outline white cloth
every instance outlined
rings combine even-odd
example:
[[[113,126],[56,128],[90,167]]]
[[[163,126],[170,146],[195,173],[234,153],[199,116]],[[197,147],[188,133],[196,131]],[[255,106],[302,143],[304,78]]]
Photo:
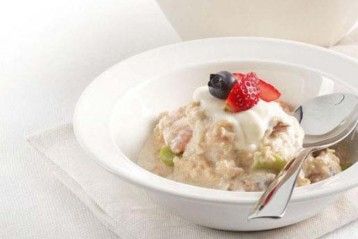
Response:
[[[51,164],[54,175],[76,195],[97,217],[103,223],[119,236],[126,239],[157,238],[185,238],[189,239],[200,238],[263,238],[287,238],[296,239],[317,238],[358,219],[358,188],[349,191],[334,204],[315,217],[295,225],[279,229],[263,232],[246,233],[242,232],[227,232],[214,230],[195,225],[168,212],[151,202],[144,191],[123,181],[99,166],[84,153],[75,138],[71,124],[60,127],[33,135],[28,138],[29,143],[46,157]]]

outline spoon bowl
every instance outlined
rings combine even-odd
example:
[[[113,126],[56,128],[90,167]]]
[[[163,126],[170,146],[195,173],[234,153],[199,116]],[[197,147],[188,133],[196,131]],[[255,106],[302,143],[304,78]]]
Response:
[[[333,144],[348,135],[354,127],[349,124],[353,124],[356,122],[350,119],[356,119],[358,116],[357,96],[350,94],[336,93],[317,97],[300,106],[295,110],[294,115],[301,125],[305,132],[305,136],[303,144],[303,148],[316,147],[329,147],[333,143]]]

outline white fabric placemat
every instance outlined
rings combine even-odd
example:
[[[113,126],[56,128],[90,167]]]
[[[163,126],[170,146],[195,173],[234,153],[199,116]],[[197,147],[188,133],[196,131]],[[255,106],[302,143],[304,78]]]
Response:
[[[316,216],[298,224],[275,230],[260,232],[227,232],[209,229],[204,227],[198,226],[176,216],[156,205],[147,197],[145,191],[127,183],[100,167],[83,152],[74,135],[71,124],[31,135],[27,138],[29,143],[46,157],[51,165],[54,175],[74,193],[107,227],[122,238],[128,239],[155,238],[185,238],[189,239],[200,238],[240,238],[244,239],[255,238],[260,239],[275,238],[279,239],[284,238],[297,239],[318,238],[351,222],[358,219],[358,188],[348,191],[335,203]]]

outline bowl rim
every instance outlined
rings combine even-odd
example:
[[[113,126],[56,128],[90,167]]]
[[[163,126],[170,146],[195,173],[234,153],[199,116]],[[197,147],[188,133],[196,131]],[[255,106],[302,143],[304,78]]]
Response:
[[[131,57],[111,67],[99,76],[85,89],[76,105],[73,121],[75,135],[83,149],[99,164],[111,172],[132,183],[160,193],[164,193],[189,199],[202,200],[209,202],[218,202],[248,204],[255,203],[261,193],[259,192],[231,192],[200,187],[177,182],[161,177],[143,169],[128,158],[112,143],[112,147],[115,147],[116,156],[121,160],[125,160],[127,165],[134,167],[139,167],[147,176],[155,181],[162,181],[163,185],[156,184],[149,180],[143,180],[119,169],[118,165],[108,164],[100,159],[106,157],[95,152],[91,147],[84,133],[85,129],[81,123],[84,114],[81,110],[84,106],[86,101],[92,94],[96,92],[96,87],[105,84],[112,72],[120,66],[127,64],[135,64],[136,61],[156,55],[160,55],[161,51],[182,46],[194,45],[202,44],[203,42],[208,43],[224,41],[235,41],[282,44],[293,47],[297,46],[312,49],[319,52],[336,56],[338,58],[346,60],[350,64],[358,65],[358,61],[353,58],[345,56],[345,55],[312,45],[286,40],[281,40],[265,38],[249,37],[227,37],[225,38],[214,38],[197,40],[173,44],[148,51]],[[358,164],[353,166],[335,176],[317,183],[295,189],[291,201],[299,201],[326,196],[332,193],[337,193],[348,189],[357,185],[355,184],[341,184],[337,182],[350,178],[354,170],[358,170]],[[324,186],[328,184],[332,184],[333,181],[333,186],[327,187]],[[298,66],[301,68],[310,68],[300,65]],[[331,75],[326,73],[324,71],[324,75]],[[291,66],[296,64],[289,63]],[[313,69],[315,72],[320,70]]]

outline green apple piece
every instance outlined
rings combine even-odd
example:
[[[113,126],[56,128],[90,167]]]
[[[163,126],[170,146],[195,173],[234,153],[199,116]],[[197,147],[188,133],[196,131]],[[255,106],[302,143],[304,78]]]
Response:
[[[284,167],[286,163],[279,155],[274,155],[274,160],[272,161],[268,161],[256,160],[255,164],[254,165],[254,169],[263,170],[267,170],[272,171],[276,173],[279,173]]]
[[[343,171],[350,167],[351,165],[352,167],[352,163],[348,162],[343,162],[340,164],[342,171]]]
[[[166,165],[173,168],[174,164],[173,160],[176,155],[173,153],[169,146],[164,146],[160,149],[159,156],[160,160]]]

